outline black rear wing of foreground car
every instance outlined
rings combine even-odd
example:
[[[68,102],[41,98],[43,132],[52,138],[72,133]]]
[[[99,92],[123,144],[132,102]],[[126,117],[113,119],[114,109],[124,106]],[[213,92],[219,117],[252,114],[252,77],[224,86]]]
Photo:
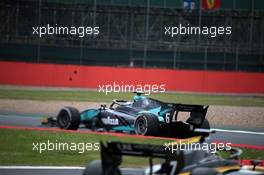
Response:
[[[177,167],[175,171],[175,174],[177,174],[183,169],[184,165],[184,152],[182,151],[176,151],[172,153],[171,151],[165,149],[165,147],[160,145],[140,144],[125,143],[115,142],[107,142],[105,146],[101,141],[101,155],[102,165],[103,175],[107,175],[111,174],[114,175],[116,171],[117,172],[119,164],[120,166],[122,162],[122,156],[130,156],[147,157],[149,158],[149,162],[150,174],[152,174],[153,160],[153,158],[157,158],[164,159],[165,161],[164,165],[170,167],[170,162],[172,161],[176,161],[177,163]]]
[[[153,174],[153,158],[165,159],[161,166],[162,174],[171,174],[175,175],[180,173],[186,165],[197,165],[194,160],[201,163],[200,160],[207,160],[203,163],[209,162],[208,161],[209,156],[213,163],[217,166],[221,167],[224,161],[225,166],[231,163],[233,165],[237,165],[238,163],[233,161],[238,159],[242,153],[241,149],[235,148],[230,149],[225,151],[230,152],[230,156],[225,159],[220,158],[215,156],[211,154],[196,154],[200,152],[204,153],[205,151],[201,150],[193,151],[189,152],[187,149],[185,153],[184,150],[174,150],[173,152],[167,149],[166,145],[139,144],[132,143],[110,142],[103,144],[102,142],[100,143],[102,174],[105,175],[121,175],[119,168],[122,162],[122,156],[133,156],[144,157],[149,158],[149,169],[148,174]],[[192,163],[188,162],[188,156],[191,162]],[[172,166],[174,161],[176,166]],[[218,165],[214,162],[220,162]]]

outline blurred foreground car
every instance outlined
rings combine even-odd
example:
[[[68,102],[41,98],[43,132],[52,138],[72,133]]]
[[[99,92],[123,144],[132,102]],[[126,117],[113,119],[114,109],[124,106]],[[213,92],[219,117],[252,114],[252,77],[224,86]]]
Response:
[[[239,163],[238,159],[242,152],[240,149],[233,149],[229,150],[230,155],[225,159],[218,155],[207,152],[202,150],[196,151],[178,151],[172,152],[168,150],[163,146],[157,145],[152,145],[134,144],[115,142],[109,142],[105,145],[101,142],[101,160],[96,160],[91,162],[86,168],[83,173],[83,175],[122,175],[122,171],[119,166],[121,165],[123,156],[130,156],[145,157],[149,158],[149,166],[141,171],[131,168],[129,173],[124,174],[139,175],[264,175],[264,169],[257,166],[259,162],[257,161],[253,161],[254,167],[242,167]],[[163,163],[154,165],[152,159],[163,159]]]

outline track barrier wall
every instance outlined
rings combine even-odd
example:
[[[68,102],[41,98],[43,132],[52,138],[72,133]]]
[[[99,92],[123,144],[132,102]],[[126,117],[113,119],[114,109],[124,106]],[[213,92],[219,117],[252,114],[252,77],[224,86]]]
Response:
[[[39,86],[62,87],[94,88],[98,88],[101,85],[113,84],[113,82],[120,84],[139,85],[159,85],[164,84],[167,91],[181,91],[194,92],[217,93],[253,93],[264,94],[264,73],[234,72],[206,71],[177,70],[155,69],[131,68],[114,67],[92,66],[61,65],[55,64],[40,64],[17,62],[8,62],[2,61],[0,64],[0,84],[5,85]]]

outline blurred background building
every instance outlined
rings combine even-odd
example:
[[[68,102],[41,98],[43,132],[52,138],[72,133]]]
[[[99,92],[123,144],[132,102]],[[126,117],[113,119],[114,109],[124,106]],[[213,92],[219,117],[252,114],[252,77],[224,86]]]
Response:
[[[204,8],[204,4],[210,1],[198,0],[11,0],[1,0],[0,5],[0,59],[7,61],[16,61],[42,63],[75,64],[82,65],[128,66],[174,69],[209,70],[232,71],[264,72],[264,0],[215,0],[216,6],[209,9]],[[100,35],[81,38],[70,35],[61,36],[57,35],[47,36],[40,38],[32,34],[34,26],[45,26],[48,24],[62,26],[100,26]],[[232,26],[232,35],[221,35],[214,38],[201,35],[179,35],[173,38],[164,35],[164,26],[176,26],[180,24],[194,26]]]

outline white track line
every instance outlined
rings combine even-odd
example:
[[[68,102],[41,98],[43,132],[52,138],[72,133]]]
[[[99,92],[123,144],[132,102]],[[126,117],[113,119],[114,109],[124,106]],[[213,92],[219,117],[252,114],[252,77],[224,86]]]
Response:
[[[80,167],[68,166],[70,167],[66,166],[0,166],[0,170],[83,170],[86,168],[84,167]],[[124,171],[134,171],[137,169],[131,168],[121,168],[123,172]]]
[[[66,170],[64,169],[71,170],[83,170],[86,168],[84,167],[80,167],[68,166],[70,167],[66,166],[0,166],[0,169],[35,169],[37,170],[42,169],[57,170]]]
[[[258,132],[250,131],[236,130],[232,130],[220,129],[212,128],[211,131],[222,132],[236,133],[247,134],[262,135],[264,135],[264,132]]]

